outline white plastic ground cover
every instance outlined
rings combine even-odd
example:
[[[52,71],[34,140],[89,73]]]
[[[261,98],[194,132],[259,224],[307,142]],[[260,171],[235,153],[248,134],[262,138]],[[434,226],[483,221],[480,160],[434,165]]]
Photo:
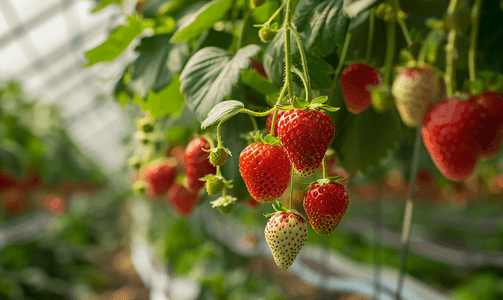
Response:
[[[54,215],[46,213],[36,212],[23,216],[22,218],[4,226],[0,230],[0,249],[2,249],[6,246],[21,241],[30,239],[45,231],[54,217]]]
[[[372,298],[374,294],[374,270],[372,265],[360,263],[333,250],[325,251],[318,245],[311,245],[307,244],[302,250],[294,263],[289,270],[303,281],[320,288],[334,292],[353,293]],[[196,282],[188,278],[170,278],[166,266],[160,265],[153,255],[153,247],[149,245],[145,237],[150,217],[148,207],[145,203],[140,201],[132,203],[131,209],[133,218],[132,239],[131,247],[133,264],[144,283],[151,291],[150,300],[165,300],[169,299],[168,295],[175,299],[191,300],[196,298],[200,291]],[[262,231],[254,234],[259,239],[254,247],[243,247],[241,238],[245,233],[234,222],[222,222],[213,217],[213,213],[208,208],[200,207],[192,217],[204,223],[209,232],[213,233],[214,237],[234,251],[244,256],[253,256],[259,254],[267,258],[273,259]],[[449,300],[448,296],[407,275],[403,285],[402,299],[407,300]],[[391,300],[395,299],[393,294],[397,287],[398,270],[382,266],[380,277],[381,291],[378,300]],[[336,274],[338,276],[327,276],[325,271],[320,270],[315,267],[320,261],[320,257],[324,258],[322,263],[329,273]]]

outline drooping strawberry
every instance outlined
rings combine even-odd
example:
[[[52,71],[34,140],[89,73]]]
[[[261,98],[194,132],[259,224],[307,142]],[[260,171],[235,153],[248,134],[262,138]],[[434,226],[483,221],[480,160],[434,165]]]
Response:
[[[251,65],[251,69],[255,69],[261,76],[267,79],[268,77],[265,70],[263,66],[257,59],[251,58],[250,57]]]
[[[170,189],[168,195],[168,199],[171,204],[173,208],[177,213],[179,215],[186,218],[189,217],[197,203],[198,203],[199,197],[198,193],[182,185],[175,183]]]
[[[420,126],[423,122],[425,116],[431,104],[435,103],[439,94],[440,85],[439,80],[435,73],[427,67],[415,67],[413,68],[407,68],[398,74],[393,83],[392,88],[392,93],[395,98],[396,106],[401,118],[406,125],[412,127]]]
[[[173,184],[176,177],[176,167],[174,163],[169,160],[158,160],[151,163],[145,170],[145,179],[148,185],[148,191],[151,196],[157,197],[165,194]]]
[[[257,201],[263,203],[271,202],[282,195],[288,186],[291,176],[291,164],[283,147],[279,145],[272,145],[259,142],[254,142],[242,151],[239,158],[239,165],[241,174],[251,196]]]
[[[207,150],[210,149],[210,145],[204,138],[198,137],[190,142],[187,146],[185,150],[186,173],[188,178],[188,187],[193,190],[197,191],[203,187],[205,183],[199,179],[209,174],[216,174],[216,167],[212,165],[208,159],[209,153],[203,150],[203,149]]]
[[[424,144],[437,168],[448,178],[454,181],[459,181],[465,179],[471,175],[475,169],[480,148],[476,137],[483,132],[482,116],[488,114],[482,106],[478,105],[475,98],[465,101],[456,98],[444,100],[434,105],[428,112],[425,118],[422,128],[422,136]]]
[[[328,235],[333,232],[346,212],[349,204],[349,196],[343,184],[336,182],[331,182],[327,179],[322,179],[312,185],[304,197],[303,204],[311,225],[316,232],[321,235]]]
[[[269,219],[265,228],[265,237],[273,256],[275,262],[279,268],[286,269],[291,266],[307,240],[308,228],[307,222],[298,213],[282,211],[276,213]]]
[[[372,103],[371,92],[371,87],[381,85],[381,81],[382,81],[380,73],[375,69],[369,66],[359,63],[353,63],[345,68],[341,74],[340,81],[343,95],[347,109],[352,113],[356,114],[360,113],[369,107]]]
[[[499,153],[503,138],[503,98],[500,94],[492,92],[487,92],[480,95],[474,96],[472,101],[476,102],[486,110],[486,115],[482,116],[483,129],[477,137],[478,142],[480,146],[480,158],[486,160],[493,158]]]
[[[274,136],[278,136],[278,127],[279,121],[281,117],[286,111],[279,110],[276,117],[274,132]],[[271,113],[268,117],[266,123],[267,128],[267,132],[273,134],[270,132],[271,130],[273,115],[275,114]]]
[[[314,173],[321,163],[324,156],[334,136],[335,132],[333,123],[327,115],[317,110],[308,108],[304,109],[296,109],[287,111],[281,118],[278,125],[278,136],[284,146],[290,160],[294,167],[297,174],[302,177],[308,176]]]

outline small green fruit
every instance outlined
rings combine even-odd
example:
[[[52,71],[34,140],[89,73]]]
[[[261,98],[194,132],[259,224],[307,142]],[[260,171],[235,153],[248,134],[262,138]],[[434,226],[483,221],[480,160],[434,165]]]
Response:
[[[228,149],[221,147],[220,148],[216,148],[210,149],[210,154],[208,158],[211,164],[215,166],[222,166],[225,162],[230,152]]]
[[[265,43],[272,41],[276,35],[278,31],[279,30],[269,27],[271,26],[266,25],[259,30],[258,34],[261,41]]]
[[[212,204],[212,208],[213,208],[217,207],[221,213],[226,214],[227,214],[231,212],[233,207],[233,203],[237,200],[237,198],[227,195],[224,197],[225,196],[220,197],[216,200],[209,202]]]
[[[134,156],[130,158],[129,157],[128,163],[129,167],[134,170],[139,170],[141,168],[142,164],[142,163],[138,157]]]
[[[143,181],[139,180],[141,181],[137,181],[134,183],[132,188],[135,193],[139,195],[143,195],[146,192],[147,188],[147,183]]]
[[[232,211],[233,207],[233,203],[229,203],[228,205],[224,206],[218,206],[219,211],[223,214],[228,214]]]
[[[209,195],[215,195],[221,192],[225,185],[225,183],[222,177],[220,176],[210,176],[212,177],[208,177],[205,186],[206,190]]]
[[[371,90],[372,104],[372,105],[376,112],[383,113],[385,112],[389,109],[394,105],[394,100],[389,86],[387,85],[380,85],[382,86],[377,86]]]
[[[144,132],[147,133],[149,133],[153,131],[154,130],[154,126],[152,120],[149,118],[143,118],[136,121],[139,129]]]

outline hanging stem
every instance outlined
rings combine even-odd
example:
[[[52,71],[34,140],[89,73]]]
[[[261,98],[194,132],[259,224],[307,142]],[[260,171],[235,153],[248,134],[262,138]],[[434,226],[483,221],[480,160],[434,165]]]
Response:
[[[448,35],[448,39],[446,47],[446,73],[444,78],[446,85],[447,95],[449,98],[453,96],[456,87],[455,68],[454,60],[457,59],[457,54],[456,47],[457,29],[454,28],[449,31]],[[458,4],[458,0],[451,0],[448,9],[447,13],[449,17],[453,18],[456,12]]]
[[[349,45],[351,38],[351,31],[346,34],[345,40],[341,54],[339,58],[339,60],[337,68],[334,75],[333,82],[329,95],[329,101],[334,98],[338,80],[341,72],[344,65],[345,59]]]
[[[416,138],[414,147],[413,154],[410,178],[410,184],[408,196],[406,202],[404,218],[402,230],[401,247],[401,266],[399,275],[398,280],[398,285],[395,297],[397,300],[401,300],[401,293],[404,279],[405,275],[408,252],[410,239],[410,227],[412,218],[414,195],[415,197],[416,175],[419,163],[420,154],[421,150],[421,129],[420,127],[416,129]]]
[[[284,84],[282,89],[275,105],[276,108],[281,102],[284,96],[286,89],[286,84]],[[271,134],[274,135],[274,132],[277,115],[278,114],[278,110],[275,110],[273,115],[271,127]]]
[[[480,14],[481,10],[482,0],[475,0],[471,13],[471,26],[470,39],[469,54],[468,52],[469,58],[469,74],[470,82],[474,82],[476,79],[476,57],[477,45],[479,26]]]
[[[294,66],[292,69],[299,77],[302,81],[304,85],[305,89],[306,96],[306,100],[308,100],[310,98],[309,94],[309,90],[307,80],[303,73],[298,69]]]
[[[259,131],[258,125],[256,121],[254,116],[250,115],[249,116],[253,126],[254,131]]]
[[[301,58],[305,80],[304,84],[306,89],[306,100],[310,102],[311,96],[311,87],[310,76],[308,72],[307,61],[304,49],[301,40],[297,31],[295,27],[292,26],[292,31],[295,37],[301,56]]]
[[[388,21],[387,28],[387,45],[385,61],[385,71],[383,81],[384,84],[389,84],[390,82],[392,72],[393,68],[393,63],[395,50],[396,30],[396,23],[394,19]]]
[[[291,54],[291,43],[290,39],[291,21],[291,0],[286,0],[287,4],[286,5],[286,14],[284,26],[285,28],[285,78],[286,84],[288,88],[289,94],[289,99],[293,99],[294,94],[293,93],[292,78],[291,69],[292,65]]]
[[[251,13],[251,10],[248,10],[244,16],[243,19],[241,28],[236,46],[236,51],[240,49],[241,48],[243,36],[244,30],[245,27]]]
[[[409,31],[403,18],[403,13],[400,8],[398,0],[392,0],[392,2],[393,8],[396,14],[396,20],[398,23],[402,30],[403,34],[408,46],[412,45],[413,43],[412,39],[411,39]]]
[[[374,31],[374,27],[375,17],[373,13],[371,12],[370,11],[369,22],[369,29],[368,36],[366,53],[365,58],[365,63],[369,62],[372,47]]]
[[[326,179],[327,177],[326,159],[326,156],[324,156],[322,160],[323,174],[323,179]]]

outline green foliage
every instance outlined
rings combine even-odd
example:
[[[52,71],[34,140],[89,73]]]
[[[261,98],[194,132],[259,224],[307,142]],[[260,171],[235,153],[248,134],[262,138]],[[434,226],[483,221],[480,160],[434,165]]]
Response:
[[[349,19],[344,15],[343,4],[344,0],[301,0],[296,8],[295,15],[298,16],[295,23],[301,32],[304,32],[307,38],[305,45],[309,48],[316,48],[321,55],[325,56],[331,54],[337,45],[342,45],[344,40],[349,23]]]
[[[139,20],[137,16],[133,15],[128,18],[126,24],[118,27],[113,31],[105,42],[93,49],[86,52],[85,54],[88,60],[85,67],[91,66],[99,62],[105,62],[113,60],[126,49],[136,36],[138,36],[145,28],[141,20]]]
[[[241,49],[233,56],[230,52],[214,47],[207,47],[199,51],[191,57],[180,76],[181,86],[180,90],[186,94],[186,101],[187,105],[195,114],[199,120],[204,120],[213,107],[233,94],[233,85],[239,82],[241,74],[240,70],[249,68],[251,63],[249,58],[258,54],[260,47],[252,44]]]
[[[215,22],[221,19],[227,12],[231,8],[232,0],[213,0],[205,5],[185,19],[185,20],[174,34],[171,39],[172,42],[177,42],[188,41],[197,37],[205,30],[211,28]]]

